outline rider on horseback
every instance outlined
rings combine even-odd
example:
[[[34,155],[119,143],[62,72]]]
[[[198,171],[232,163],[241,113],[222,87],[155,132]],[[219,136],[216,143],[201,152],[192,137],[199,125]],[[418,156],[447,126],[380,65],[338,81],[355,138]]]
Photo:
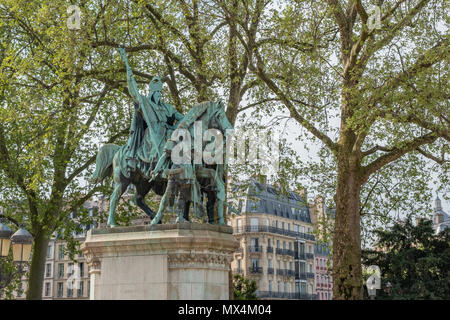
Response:
[[[139,91],[131,69],[129,65],[124,48],[118,48],[119,52],[126,65],[127,75],[128,90],[135,103],[135,111],[131,131],[131,135],[128,141],[124,159],[126,159],[129,165],[124,167],[136,168],[136,160],[137,162],[137,167],[142,170],[143,174],[148,177],[155,164],[162,154],[164,145],[184,116],[171,105],[162,101],[161,98],[162,82],[160,77],[154,76],[149,85],[150,91],[148,96],[141,95]],[[125,177],[129,177],[130,172],[122,172]],[[144,132],[143,138],[140,138]]]

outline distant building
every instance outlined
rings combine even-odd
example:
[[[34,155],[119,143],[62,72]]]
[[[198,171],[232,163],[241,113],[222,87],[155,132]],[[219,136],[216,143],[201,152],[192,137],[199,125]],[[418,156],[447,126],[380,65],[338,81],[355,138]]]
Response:
[[[435,206],[433,218],[433,226],[437,234],[445,229],[450,228],[450,219],[447,213],[443,210],[441,201],[439,197],[440,196],[436,196],[435,202]]]
[[[333,295],[332,293],[333,287],[331,272],[332,263],[329,247],[332,243],[326,243],[325,234],[331,235],[334,227],[335,209],[329,208],[325,206],[323,197],[317,196],[311,208],[312,208],[311,220],[318,235],[318,242],[315,246],[315,288],[318,300],[331,300]]]
[[[310,212],[304,193],[291,191],[283,195],[277,187],[251,180],[250,185],[237,201],[243,205],[242,216],[234,215],[230,222],[233,228],[235,237],[240,243],[240,247],[235,254],[232,264],[232,271],[256,281],[258,290],[257,295],[261,298],[276,299],[316,299],[314,284],[315,280],[314,267],[314,254],[315,238],[311,221]]]

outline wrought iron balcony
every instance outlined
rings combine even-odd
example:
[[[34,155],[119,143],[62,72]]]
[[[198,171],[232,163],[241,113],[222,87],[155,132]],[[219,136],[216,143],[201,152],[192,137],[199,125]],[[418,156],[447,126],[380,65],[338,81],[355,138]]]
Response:
[[[253,267],[255,266],[249,268],[249,274],[262,274],[263,272],[262,267]]]
[[[306,260],[306,254],[304,253],[297,253],[299,252],[295,253],[294,258],[297,259],[302,260]]]
[[[294,256],[294,254],[293,250],[289,249],[285,249],[283,254],[286,255],[290,256]]]
[[[286,274],[286,270],[284,269],[277,269],[276,273],[278,277],[279,276],[285,276]]]
[[[283,249],[279,248],[276,248],[276,254],[282,255],[283,253]]]
[[[273,247],[272,246],[268,246],[267,249],[267,253],[273,253]]]
[[[290,231],[292,230],[287,230],[270,226],[262,225],[263,226],[257,225],[259,226],[249,226],[235,227],[234,229],[234,233],[236,234],[240,233],[265,232],[270,233],[274,233],[291,237],[296,238],[302,238],[300,239],[315,241],[315,236],[310,234],[298,232]]]
[[[262,246],[249,246],[249,252],[252,253],[261,253],[262,251]]]
[[[295,275],[295,279],[306,280],[306,273],[302,272],[300,273],[296,273]]]
[[[306,273],[306,277],[309,279],[314,279],[315,278],[315,274],[311,272],[307,272],[309,273]]]
[[[266,273],[270,274],[274,274],[274,268],[268,268],[268,272]]]
[[[306,259],[314,259],[314,254],[312,253],[306,253]]]

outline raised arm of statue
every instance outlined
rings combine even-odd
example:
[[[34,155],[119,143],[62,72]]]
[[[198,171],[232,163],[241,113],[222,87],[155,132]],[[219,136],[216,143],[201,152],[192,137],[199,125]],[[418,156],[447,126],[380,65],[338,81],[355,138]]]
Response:
[[[136,103],[139,103],[140,97],[139,91],[131,69],[128,62],[126,54],[125,49],[119,47],[118,50],[121,56],[123,61],[124,61],[126,66],[127,78],[128,90],[133,99]]]

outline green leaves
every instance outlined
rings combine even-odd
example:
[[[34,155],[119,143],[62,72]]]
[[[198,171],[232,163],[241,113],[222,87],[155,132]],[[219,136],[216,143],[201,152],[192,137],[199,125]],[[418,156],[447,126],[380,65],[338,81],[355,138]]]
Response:
[[[257,281],[246,278],[239,274],[235,274],[233,277],[233,291],[234,299],[237,300],[257,300],[257,294],[256,296],[257,287],[256,282]]]
[[[376,232],[378,236],[377,246],[381,251],[374,251],[368,250],[363,252],[363,264],[368,265],[376,264],[381,268],[382,282],[382,289],[386,287],[388,281],[392,286],[389,295],[386,290],[379,290],[377,296],[381,299],[448,299],[450,295],[450,283],[447,272],[450,268],[450,233],[448,229],[436,235],[433,230],[431,220],[420,220],[415,226],[409,217],[406,221],[395,223],[388,231],[380,231]]]

